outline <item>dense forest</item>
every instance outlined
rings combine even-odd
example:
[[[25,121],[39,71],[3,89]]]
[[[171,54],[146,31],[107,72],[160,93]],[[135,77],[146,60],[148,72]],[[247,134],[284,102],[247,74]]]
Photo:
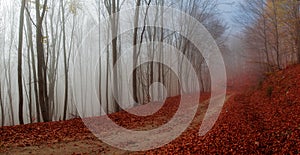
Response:
[[[73,96],[77,96],[76,100],[80,102],[80,106],[82,117],[93,115],[103,115],[99,110],[97,114],[86,104],[91,102],[101,104],[106,114],[121,110],[111,93],[114,89],[125,103],[130,101],[125,97],[130,93],[137,104],[145,104],[150,101],[161,101],[167,96],[174,96],[180,93],[179,78],[188,79],[189,73],[188,67],[182,64],[184,60],[179,60],[178,64],[181,75],[176,76],[171,69],[158,62],[150,62],[142,64],[133,70],[131,86],[132,92],[124,91],[121,79],[125,71],[112,69],[116,62],[125,51],[129,43],[134,45],[132,57],[123,61],[131,61],[136,63],[145,57],[152,58],[157,57],[161,60],[166,60],[173,55],[168,55],[161,52],[153,52],[158,50],[162,52],[162,47],[157,47],[156,41],[165,43],[181,51],[197,71],[201,85],[201,91],[209,91],[210,86],[208,72],[204,59],[201,55],[195,52],[196,48],[189,40],[179,33],[162,28],[147,26],[153,24],[148,22],[157,22],[156,25],[164,26],[164,17],[165,7],[171,7],[182,10],[203,23],[221,48],[225,49],[224,44],[225,39],[224,34],[227,28],[226,24],[219,18],[217,8],[218,2],[205,0],[199,1],[178,2],[170,1],[143,1],[139,0],[135,3],[117,0],[86,2],[75,0],[55,2],[49,1],[25,1],[20,2],[14,1],[2,2],[1,7],[6,9],[1,9],[1,71],[1,116],[2,125],[11,125],[44,121],[63,120],[79,116],[76,109]],[[123,9],[132,8],[136,12],[133,21],[135,28],[110,40],[109,37],[116,35],[120,29],[120,19],[115,13]],[[94,72],[96,66],[88,66],[87,61],[91,61],[84,50],[93,50],[92,57],[98,57],[98,80],[96,84],[98,89],[96,94],[88,89],[95,86],[88,80],[88,73]],[[150,6],[158,6],[151,14],[156,16],[148,18],[148,10]],[[159,86],[151,87],[154,82],[163,84],[164,88]],[[189,86],[185,92],[199,91]],[[148,50],[141,49],[142,42],[146,44]],[[72,68],[80,69],[72,75]],[[93,95],[97,95],[99,100],[93,100]],[[182,26],[182,33],[186,31],[187,27]],[[81,92],[74,95],[74,90]],[[138,8],[144,5],[144,10]]]

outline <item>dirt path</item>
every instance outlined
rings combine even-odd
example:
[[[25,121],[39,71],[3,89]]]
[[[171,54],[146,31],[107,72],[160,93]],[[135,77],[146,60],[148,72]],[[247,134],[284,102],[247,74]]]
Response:
[[[6,148],[6,151],[1,153],[0,154],[10,155],[14,155],[18,154],[23,155],[31,154],[36,155],[58,155],[79,154],[126,154],[126,151],[121,150],[113,148],[100,141],[96,140],[84,140],[80,141],[68,142],[57,143],[49,145],[45,144],[37,146],[20,147],[16,147]]]
[[[87,139],[89,140],[85,140],[66,142],[60,142],[52,144],[44,144],[37,146],[27,146],[23,147],[15,146],[10,147],[0,148],[0,154],[14,155],[17,154],[28,154],[47,155],[74,154],[128,154],[131,152],[127,151],[118,149],[110,146],[96,139]],[[199,128],[199,122],[201,122],[202,121],[204,116],[207,109],[209,100],[207,100],[199,104],[197,114],[194,119],[192,123],[188,128]],[[169,136],[170,133],[167,131],[161,131],[163,132],[159,133],[159,137],[162,138],[165,136]],[[187,112],[181,116],[181,117],[184,122],[185,115],[186,115],[190,114]],[[186,108],[188,111],[193,109],[196,107],[194,106]],[[149,139],[149,146],[151,143],[151,139]],[[225,99],[227,100],[230,96],[229,96]],[[179,127],[182,124],[178,124]],[[152,124],[150,128],[153,128]],[[114,135],[111,135],[112,139]]]

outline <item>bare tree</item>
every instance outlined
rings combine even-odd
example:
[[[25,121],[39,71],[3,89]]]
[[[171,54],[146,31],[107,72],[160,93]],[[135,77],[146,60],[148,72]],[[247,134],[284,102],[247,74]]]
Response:
[[[56,112],[56,115],[60,115],[60,112],[59,114],[56,107],[56,111],[54,106],[59,107],[59,103],[55,101],[55,90],[57,90],[57,83],[58,69],[60,54],[60,48],[62,37],[62,31],[63,30],[59,29],[60,25],[60,21],[61,11],[60,11],[56,14],[55,14],[57,8],[55,7],[56,3],[52,2],[51,9],[51,14],[49,14],[50,26],[50,33],[49,35],[47,30],[47,36],[49,36],[47,42],[47,47],[49,47],[48,43],[49,44],[50,44],[51,49],[48,49],[48,70],[47,69],[48,75],[48,82],[49,96],[48,94],[50,108],[49,110],[51,114],[55,115],[54,112]]]
[[[40,116],[40,109],[38,93],[38,82],[37,77],[36,64],[34,52],[33,38],[32,23],[30,13],[27,7],[26,8],[26,15],[27,31],[28,37],[27,35],[28,44],[28,48],[30,51],[30,58],[32,69],[33,81],[33,85],[35,97],[35,101],[36,113],[37,121],[39,122],[41,121]],[[31,73],[31,68],[29,65],[29,70]],[[31,78],[28,79],[31,80]],[[29,5],[28,3],[27,6]],[[30,83],[31,85],[31,82]]]
[[[138,33],[138,23],[139,17],[140,11],[139,13],[139,8],[141,4],[141,0],[137,0],[136,5],[134,21],[134,25],[133,40],[133,59],[132,57],[133,65],[133,72],[132,77],[133,93],[132,91],[133,98],[136,103],[138,103],[137,85],[137,71],[136,67],[138,56],[137,49]]]
[[[14,30],[14,21],[16,20],[11,20],[10,27],[11,25],[10,32],[10,37],[8,53],[8,58],[6,62],[4,61],[5,79],[7,87],[7,93],[9,102],[9,107],[10,115],[8,116],[10,120],[10,122],[13,126],[15,124],[14,117],[13,101],[12,86],[12,73],[11,73],[12,51],[13,41],[14,43],[13,36],[15,35]],[[9,18],[11,19],[15,19],[15,12],[13,12]]]
[[[44,49],[43,45],[43,41],[42,24],[45,16],[47,4],[47,0],[45,0],[43,5],[42,12],[41,14],[40,9],[41,3],[40,5],[40,0],[36,0],[35,2],[36,6],[35,5],[36,15],[36,43],[37,49],[36,47],[37,53],[37,59],[38,65],[37,67],[39,92],[39,103],[41,107],[41,111],[43,119],[46,122],[50,121],[49,112],[48,96],[47,91],[47,78],[46,74],[47,72]]]
[[[79,72],[83,75],[78,79],[79,87],[73,87],[70,83],[69,66],[74,64],[69,63],[70,59],[75,61],[75,55],[72,50],[79,47],[92,21],[90,17],[86,18],[81,23],[76,20],[86,15],[77,12],[80,4],[78,0],[54,2],[46,0],[22,0],[19,22],[19,38],[15,37],[15,30],[18,20],[9,20],[10,24],[6,45],[3,49],[8,51],[3,54],[4,74],[0,82],[0,111],[2,116],[8,109],[9,113],[1,119],[3,125],[9,121],[14,125],[14,120],[24,123],[29,119],[24,117],[29,112],[30,123],[35,122],[35,116],[38,122],[42,121],[63,120],[68,119],[68,112],[74,112],[71,88],[78,89],[81,96],[83,114],[94,115],[92,110],[85,104],[93,94],[87,91],[91,82],[84,79],[89,79],[89,69],[84,69],[85,62],[84,55],[79,55]],[[173,6],[181,9],[207,24],[215,39],[219,40],[224,32],[222,22],[211,17],[215,3],[210,0],[206,0],[181,2],[164,0],[137,0],[133,2],[129,2],[122,0],[102,0],[96,2],[99,22],[108,15],[110,19],[107,26],[100,25],[99,32],[105,29],[104,33],[99,34],[99,44],[89,43],[92,49],[97,45],[101,49],[103,38],[112,38],[112,40],[107,40],[106,55],[99,59],[99,93],[100,105],[106,104],[106,112],[122,111],[113,95],[122,99],[126,98],[123,86],[118,80],[126,78],[123,71],[115,66],[118,58],[122,53],[124,40],[129,40],[134,47],[133,51],[134,55],[127,60],[133,60],[134,66],[140,62],[146,57],[153,59],[157,56],[160,61],[170,61],[164,58],[173,57],[163,51],[163,45],[158,46],[157,42],[165,42],[171,45],[176,45],[193,64],[198,74],[207,77],[208,72],[205,68],[203,57],[197,54],[195,47],[184,37],[172,31],[163,28],[166,23],[164,6]],[[174,73],[162,63],[153,62],[143,64],[135,68],[132,78],[133,97],[136,103],[147,103],[151,101],[150,96],[160,101],[165,96],[177,95],[179,86],[178,79]],[[120,10],[123,3],[136,7],[132,23],[134,28],[130,34],[120,36],[116,35],[122,28],[119,24],[120,17],[116,13]],[[179,64],[181,76],[180,78],[187,78],[189,83],[193,84],[189,77],[190,70],[184,70],[187,66]],[[160,88],[150,89],[153,82],[160,82],[166,87],[168,95]],[[154,11],[154,20],[150,19],[149,13],[151,4],[159,6]],[[19,118],[14,118],[18,113],[16,109],[15,98],[19,98]],[[180,33],[185,33],[189,31],[183,23]],[[7,18],[15,19],[14,13],[7,13]],[[202,85],[208,85],[209,81],[203,78]],[[141,10],[139,6],[147,6],[147,10]],[[147,50],[142,50],[141,46],[145,43]],[[146,26],[154,24],[149,22],[154,22],[158,27]],[[18,73],[10,72],[17,67]],[[18,67],[12,64],[18,60]],[[16,7],[12,1],[11,6]],[[191,85],[190,91],[195,87]],[[17,80],[18,86],[14,85]],[[24,42],[26,37],[26,47]],[[19,93],[14,93],[18,89]]]
[[[19,120],[20,124],[24,124],[23,115],[23,91],[22,74],[22,57],[23,39],[23,32],[24,20],[25,4],[25,0],[22,0],[21,7],[20,15],[19,30],[19,36],[18,53],[18,81],[19,99]]]
[[[102,52],[101,45],[101,26],[99,23],[99,45],[98,43],[99,51],[99,84],[98,88],[99,102],[101,108],[102,106],[102,76],[101,78],[102,74],[102,67],[101,62],[102,64],[101,55],[101,50]],[[101,23],[101,15],[102,17],[101,10],[101,2],[100,0],[96,0],[97,8],[98,22]],[[101,116],[101,112],[100,110],[100,114]]]
[[[65,16],[63,0],[61,0],[60,3],[62,14],[62,22],[63,38],[63,49],[64,61],[64,65],[65,81],[65,92],[64,105],[63,120],[66,120],[67,107],[68,101],[68,66],[67,61],[66,44],[66,40],[65,23]]]
[[[279,69],[281,68],[280,63],[280,50],[279,45],[280,47],[279,39],[280,35],[279,37],[279,25],[278,20],[277,9],[277,5],[275,4],[275,0],[273,0],[271,1],[273,10],[273,16],[272,21],[271,21],[274,27],[274,33],[275,45],[273,47],[274,51],[275,49],[276,56],[276,60],[277,68]]]
[[[240,6],[243,13],[236,21],[240,23],[244,28],[245,39],[248,44],[248,50],[254,53],[258,50],[257,56],[255,56],[251,62],[259,63],[263,66],[266,66],[267,71],[272,71],[275,69],[281,69],[285,67],[290,64],[294,63],[298,56],[297,52],[299,48],[297,48],[298,41],[297,41],[299,30],[297,26],[299,21],[299,9],[298,5],[295,0],[282,1],[272,0],[268,1],[260,0],[256,0],[252,1],[248,0],[244,0]],[[264,55],[259,53],[263,51]],[[260,59],[259,62],[256,60]]]
[[[117,32],[118,30],[118,19],[116,14],[119,8],[119,0],[105,0],[104,3],[105,6],[108,13],[110,17],[110,28],[112,40],[112,46],[111,44],[112,54],[112,66],[116,68],[113,69],[113,88],[114,96],[118,96],[118,70],[117,66],[115,66],[117,62],[118,54],[117,44],[118,40]],[[113,98],[113,104],[115,111],[119,111],[120,109],[120,108],[115,98]]]
[[[1,80],[0,82],[0,104],[1,108],[0,106],[1,114],[1,125],[4,126],[5,120],[4,106],[2,96],[2,89]]]
[[[296,0],[296,2],[292,4],[294,4],[293,11],[294,9],[294,14],[296,18],[295,27],[297,28],[295,28],[297,33],[296,34],[296,41],[297,49],[298,63],[300,63],[300,1],[298,0]]]

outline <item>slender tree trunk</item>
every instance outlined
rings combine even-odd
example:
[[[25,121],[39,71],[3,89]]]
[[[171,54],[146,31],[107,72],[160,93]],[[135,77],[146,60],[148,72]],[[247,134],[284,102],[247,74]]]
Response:
[[[35,59],[34,52],[32,36],[32,26],[30,20],[30,15],[28,13],[26,14],[27,24],[28,38],[29,46],[31,53],[31,59],[33,75],[33,82],[35,95],[36,111],[37,118],[37,122],[41,122],[40,113],[39,97],[38,94],[37,75]]]
[[[300,63],[300,1],[298,0],[297,0],[296,9],[295,8],[296,12],[296,21],[297,19],[296,23],[297,39],[296,38],[297,46],[296,44],[297,48],[297,51],[298,63]]]
[[[2,96],[2,89],[1,80],[0,82],[0,100],[1,114],[1,126],[4,126],[5,121],[4,106]]]
[[[11,66],[9,66],[7,75],[6,76],[7,90],[9,103],[10,113],[10,117],[11,115],[10,120],[12,125],[14,125],[15,124],[14,119],[14,112],[12,100],[12,96],[11,83],[11,76],[10,67]],[[10,58],[8,61],[10,62]],[[10,63],[8,64],[10,65]]]
[[[163,21],[164,15],[164,0],[161,0],[160,13],[161,11],[160,21],[161,25],[160,32],[160,44],[159,48],[160,52],[160,59],[158,59],[162,62],[159,65],[160,70],[159,71],[159,82],[163,83],[161,84],[165,84],[164,81],[165,81],[164,74],[164,63],[163,65],[164,58],[163,43],[164,39],[163,41],[164,35],[164,19]],[[163,96],[165,95],[161,93],[165,93],[159,88],[161,87],[158,87],[159,91],[158,89],[159,95],[158,93],[159,97],[159,100],[162,100],[162,96]]]
[[[62,17],[62,22],[63,38],[63,47],[64,63],[65,79],[65,92],[64,105],[63,120],[66,120],[67,109],[68,99],[68,70],[67,59],[66,46],[66,42],[65,25],[65,20],[64,9],[63,0],[60,0],[61,4],[59,5],[61,5]]]
[[[298,59],[298,63],[300,63],[300,18],[297,20],[299,20],[297,26],[297,49]]]
[[[102,74],[101,55],[102,48],[101,50],[101,27],[99,23],[99,39],[98,37],[99,41],[98,45],[99,49],[99,84],[98,88],[99,94],[99,102],[101,108],[102,106],[102,88],[101,90],[102,86],[102,77],[101,79]],[[98,20],[100,24],[101,22],[101,6],[100,1],[98,1],[96,0],[98,7]],[[101,114],[101,109],[100,111],[100,116]]]
[[[117,47],[117,38],[118,22],[116,16],[116,10],[117,6],[116,5],[116,1],[114,0],[112,0],[112,4],[111,25],[112,45],[112,49],[113,65],[113,88],[114,96],[118,97],[118,70],[117,66],[115,66],[117,62],[117,54],[118,56]],[[116,112],[120,110],[120,108],[115,98],[113,98],[113,104]]]
[[[138,31],[138,27],[139,13],[139,9],[141,2],[141,0],[137,0],[136,5],[135,15],[134,20],[134,25],[133,42],[133,60],[132,58],[133,64],[133,70],[132,79],[133,91],[132,93],[134,101],[135,102],[138,104],[139,100],[138,102],[137,84],[137,69],[136,67],[138,59],[137,46],[137,41],[138,35],[137,37]]]
[[[273,9],[274,17],[273,22],[275,29],[275,44],[276,60],[277,68],[279,69],[281,68],[280,63],[280,56],[279,41],[279,29],[278,20],[277,11],[277,7],[275,3],[275,0],[272,0]]]
[[[106,112],[108,115],[109,111],[109,94],[108,91],[109,93],[108,89],[109,77],[109,50],[107,46],[106,61],[107,61],[106,66]]]
[[[39,96],[39,103],[41,107],[41,111],[43,119],[46,122],[50,121],[48,108],[47,89],[47,78],[45,72],[46,74],[46,67],[44,53],[43,41],[42,28],[42,22],[45,14],[46,8],[47,0],[45,0],[44,4],[43,9],[42,15],[40,15],[40,0],[36,0],[36,32],[37,60],[38,64],[37,69],[38,78]]]
[[[30,50],[30,45],[28,37],[29,33],[28,35],[27,33],[27,55],[28,59],[27,63],[28,69],[28,75],[29,73],[28,77],[29,85],[28,83],[29,87],[28,85],[29,93],[28,97],[29,99],[28,103],[29,111],[30,123],[33,123],[33,117],[32,108],[33,110],[32,101],[32,83],[31,85],[32,77],[32,71],[30,61],[31,63]],[[26,17],[27,21],[28,23],[28,20]],[[28,31],[26,32],[28,33]]]
[[[23,39],[23,33],[24,19],[25,1],[26,0],[22,0],[20,15],[19,31],[19,35],[18,52],[18,82],[19,100],[19,122],[20,124],[24,124],[23,115],[23,91],[22,74],[22,57]]]
[[[267,65],[268,71],[271,71],[271,64],[269,56],[268,45],[267,30],[266,23],[266,19],[267,18],[263,17],[263,28],[264,42],[264,46],[265,50],[263,51],[265,51],[268,67]]]
[[[5,75],[7,86],[7,90],[9,101],[9,106],[11,115],[10,120],[12,125],[16,124],[15,123],[14,116],[13,101],[12,90],[12,86],[11,69],[11,61],[12,47],[13,43],[14,29],[11,29],[10,36],[11,34],[9,49],[8,56],[8,60],[7,64],[9,65],[5,65],[5,71],[6,71],[5,74],[7,75]],[[11,18],[14,19],[15,17],[15,13],[13,13]],[[14,22],[12,21],[13,23],[11,24],[14,24]],[[7,66],[9,67],[6,68],[6,66]]]

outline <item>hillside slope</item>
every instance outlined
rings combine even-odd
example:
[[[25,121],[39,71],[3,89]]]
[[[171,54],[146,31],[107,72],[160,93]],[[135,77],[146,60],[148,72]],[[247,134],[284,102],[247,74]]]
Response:
[[[171,150],[177,153],[186,153],[186,151],[193,154],[206,153],[208,152],[213,153],[264,154],[278,153],[281,154],[300,154],[300,65],[296,65],[269,75],[253,89],[242,93],[237,93],[224,105],[222,113],[214,127],[208,134],[203,137],[197,136],[198,128],[196,128],[186,133],[187,135],[179,138],[170,144],[157,150],[149,151],[152,152],[158,153],[162,151],[168,152]]]

